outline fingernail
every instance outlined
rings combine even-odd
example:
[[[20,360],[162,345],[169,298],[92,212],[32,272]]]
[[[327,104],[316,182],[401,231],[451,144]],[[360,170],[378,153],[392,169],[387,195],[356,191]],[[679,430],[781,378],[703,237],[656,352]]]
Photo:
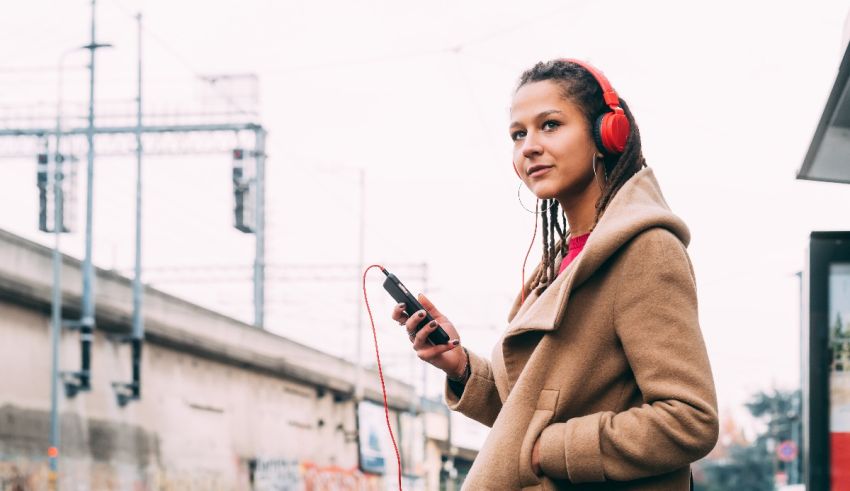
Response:
[[[460,341],[458,340],[460,339],[456,339],[451,341],[451,344],[456,346],[457,345],[458,345]]]
[[[425,316],[425,311],[419,311],[418,313],[418,317],[420,317],[420,318]]]
[[[431,328],[435,328],[437,325],[436,321],[432,321],[429,323],[429,327]]]
[[[403,309],[405,306],[405,304],[404,303],[400,303],[395,307]]]

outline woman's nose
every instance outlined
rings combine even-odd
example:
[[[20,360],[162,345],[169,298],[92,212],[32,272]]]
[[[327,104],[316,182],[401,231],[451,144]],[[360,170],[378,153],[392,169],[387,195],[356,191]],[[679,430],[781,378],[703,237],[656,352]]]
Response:
[[[526,158],[530,158],[542,154],[542,148],[537,141],[536,137],[529,133],[523,141],[522,150],[522,155]]]

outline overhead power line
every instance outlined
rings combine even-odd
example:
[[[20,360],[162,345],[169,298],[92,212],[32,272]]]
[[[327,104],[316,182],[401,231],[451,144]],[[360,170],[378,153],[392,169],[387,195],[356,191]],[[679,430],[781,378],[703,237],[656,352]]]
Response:
[[[0,75],[24,74],[48,72],[55,73],[58,68],[54,65],[52,66],[10,66],[0,67]],[[66,65],[65,70],[80,70],[88,68],[84,65]]]
[[[216,85],[217,78],[202,74],[196,69],[192,63],[161,36],[154,31],[147,25],[142,27],[142,33],[153,40],[176,60],[184,66],[196,79],[205,83],[212,87],[215,92],[238,112],[247,115],[255,115],[255,112],[249,111],[242,107],[229,95],[221,91],[219,86]],[[136,14],[130,12],[130,10],[117,0],[110,0],[110,3],[125,15],[135,21]]]

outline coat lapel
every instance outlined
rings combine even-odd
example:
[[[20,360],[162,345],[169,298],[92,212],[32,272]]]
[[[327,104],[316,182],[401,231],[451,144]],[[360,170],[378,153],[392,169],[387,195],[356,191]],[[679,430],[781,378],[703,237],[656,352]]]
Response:
[[[530,293],[523,304],[518,296],[508,317],[509,324],[501,343],[502,354],[508,377],[509,387],[513,387],[538,343],[545,334],[559,328],[568,312],[570,295],[590,277],[627,242],[647,228],[660,226],[668,229],[677,235],[684,244],[688,244],[689,232],[683,222],[671,213],[664,200],[651,169],[646,168],[640,171],[626,183],[612,200],[581,252],[541,295]],[[539,265],[531,276],[532,280],[541,266]],[[525,286],[527,292],[531,280]],[[558,257],[555,264],[561,264]]]
[[[531,293],[522,307],[518,311],[509,324],[505,339],[531,331],[542,331],[546,332],[554,330],[557,324],[557,320],[560,316],[560,307],[565,308],[573,282],[575,268],[581,254],[567,268],[564,272],[560,274],[550,286],[538,297],[537,293]]]
[[[507,382],[508,392],[512,391],[528,361],[545,334],[554,330],[558,324],[561,315],[560,311],[565,309],[573,281],[575,268],[579,259],[578,256],[539,297],[532,292],[513,317],[498,347],[501,351]]]
[[[555,330],[562,320],[567,310],[568,301],[571,293],[587,279],[594,268],[592,263],[596,255],[593,254],[594,242],[594,237],[592,233],[584,249],[538,298],[537,292],[530,294],[524,305],[519,306],[520,298],[516,300],[515,307],[516,311],[510,319],[506,334],[505,339],[528,332],[535,331],[549,332]],[[560,264],[561,259],[560,253],[556,259],[556,264]]]
[[[668,228],[681,238],[684,244],[688,244],[689,236],[687,228],[681,220],[669,211],[651,169],[645,168],[640,171],[625,184],[613,199],[586,243],[584,249],[539,297],[533,292],[521,306],[520,297],[516,299],[510,315],[505,339],[532,331],[548,332],[556,329],[566,314],[570,294],[585,281],[629,240],[645,229],[657,226]],[[558,257],[555,264],[561,264]]]

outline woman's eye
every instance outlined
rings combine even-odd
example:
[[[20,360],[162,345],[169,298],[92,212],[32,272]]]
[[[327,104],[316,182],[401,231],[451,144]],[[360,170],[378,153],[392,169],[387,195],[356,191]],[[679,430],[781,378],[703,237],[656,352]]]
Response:
[[[512,141],[516,141],[525,137],[526,133],[524,130],[517,130],[519,131],[515,131],[510,134]]]
[[[550,120],[543,123],[542,128],[545,130],[551,130],[555,129],[561,125],[561,123],[557,121],[551,120]]]

